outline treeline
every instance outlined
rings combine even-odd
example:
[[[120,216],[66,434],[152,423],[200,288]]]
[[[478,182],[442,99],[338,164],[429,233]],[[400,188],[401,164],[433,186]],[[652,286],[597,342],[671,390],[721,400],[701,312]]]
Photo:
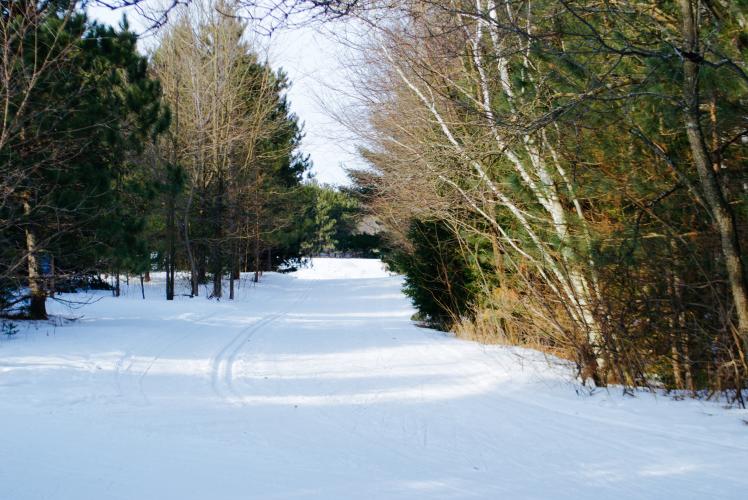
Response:
[[[289,82],[282,72],[273,70],[246,37],[246,24],[232,14],[232,2],[203,2],[176,10],[147,58],[136,51],[137,38],[124,20],[120,30],[89,20],[75,1],[1,1],[0,58],[2,125],[0,132],[0,314],[37,319],[46,318],[46,298],[82,287],[108,287],[101,274],[113,276],[113,292],[118,296],[120,275],[139,276],[147,280],[152,269],[167,270],[166,299],[175,298],[177,271],[185,271],[189,277],[188,295],[198,296],[204,288],[210,297],[220,298],[228,281],[228,298],[233,298],[235,281],[241,271],[251,271],[256,282],[262,272],[311,253],[347,246],[343,237],[356,227],[357,202],[348,194],[306,181],[311,163],[299,151],[302,128],[285,97]]]
[[[163,85],[165,99],[172,111],[172,126],[154,147],[154,155],[176,170],[170,191],[156,220],[165,224],[161,246],[167,272],[167,293],[173,296],[175,269],[190,269],[192,295],[198,295],[200,283],[212,280],[211,297],[221,297],[224,274],[229,278],[229,298],[233,298],[234,282],[240,271],[253,271],[255,282],[261,272],[292,256],[298,255],[303,238],[296,215],[303,207],[303,197],[298,196],[303,176],[309,166],[305,157],[297,153],[301,132],[297,118],[291,113],[284,95],[288,82],[282,73],[273,71],[266,62],[261,61],[244,37],[246,25],[231,14],[231,3],[218,5],[197,3],[186,10],[163,32],[162,40],[153,57],[153,70]]]
[[[136,37],[126,29],[118,30],[92,22],[70,2],[1,1],[0,6],[0,79],[1,120],[0,132],[0,308],[6,309],[30,297],[30,316],[37,318],[46,317],[45,301],[54,277],[81,276],[94,269],[126,269],[145,259],[149,253],[137,236],[142,232],[145,212],[153,202],[157,186],[151,182],[151,166],[142,161],[146,147],[169,127],[169,111],[162,103],[160,86],[149,71],[147,60],[136,52]],[[15,292],[23,287],[29,292],[19,295]]]
[[[357,184],[367,193],[367,206],[385,227],[393,265],[407,275],[406,289],[428,323],[478,339],[534,346],[576,361],[582,377],[600,384],[657,385],[689,391],[745,388],[748,309],[745,269],[748,125],[746,1],[556,1],[490,0],[443,2],[408,0],[389,5],[357,1],[354,13],[367,28],[367,40],[352,39],[359,89],[369,122],[357,129],[367,145],[363,153],[372,169],[353,173]]]

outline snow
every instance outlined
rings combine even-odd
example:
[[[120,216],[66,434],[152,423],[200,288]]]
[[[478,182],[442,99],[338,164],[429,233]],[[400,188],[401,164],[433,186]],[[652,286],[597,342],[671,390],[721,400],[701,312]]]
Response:
[[[307,280],[350,279],[375,278],[383,278],[391,276],[391,273],[387,271],[386,266],[378,259],[351,258],[347,259],[324,258],[315,258],[309,267],[303,268],[293,273],[297,278]]]
[[[51,306],[59,320],[23,326],[16,338],[0,340],[0,453],[0,498],[5,499],[383,499],[566,499],[745,498],[748,485],[748,412],[702,401],[674,401],[663,395],[622,396],[619,390],[588,392],[575,383],[569,366],[532,350],[476,344],[418,327],[409,320],[414,310],[400,291],[402,279],[386,272],[377,260],[316,259],[313,267],[290,275],[266,274],[257,286],[244,276],[235,301],[180,297],[170,303],[163,299],[163,275],[147,285],[145,301],[136,285],[117,300],[104,291],[84,295],[91,303],[75,310],[58,303]]]

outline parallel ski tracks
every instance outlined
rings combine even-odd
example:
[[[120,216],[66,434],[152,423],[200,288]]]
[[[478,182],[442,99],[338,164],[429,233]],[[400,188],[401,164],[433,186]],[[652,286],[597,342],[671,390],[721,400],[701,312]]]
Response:
[[[308,298],[311,288],[306,286],[295,300],[282,310],[268,315],[243,329],[226,344],[212,359],[211,378],[211,384],[214,394],[223,400],[236,404],[241,404],[242,396],[236,389],[234,384],[233,369],[237,356],[257,332],[287,315]]]
[[[240,402],[242,397],[236,390],[234,383],[234,367],[237,357],[245,346],[258,331],[286,316],[309,297],[310,287],[303,288],[297,298],[282,310],[265,316],[257,321],[242,329],[227,342],[210,360],[210,375],[212,392],[225,401]],[[124,389],[123,379],[128,376],[137,376],[137,394],[144,404],[150,404],[150,399],[145,390],[144,383],[152,369],[164,355],[180,342],[199,331],[203,331],[201,324],[223,312],[214,311],[195,320],[196,328],[189,328],[185,334],[164,344],[147,362],[146,366],[141,371],[133,373],[135,367],[144,362],[129,349],[118,359],[115,365],[115,388],[117,397],[126,397],[128,392]]]
[[[144,384],[146,378],[155,364],[174,346],[195,333],[204,331],[202,323],[218,315],[222,311],[213,311],[193,321],[196,326],[187,329],[186,333],[175,339],[169,341],[165,344],[148,360],[145,368],[141,371],[134,374],[137,378],[137,392],[141,400],[146,404],[150,404],[150,400],[145,391]],[[118,398],[126,395],[122,385],[122,381],[123,375],[131,375],[137,359],[132,350],[128,350],[120,357],[115,366],[115,384]]]

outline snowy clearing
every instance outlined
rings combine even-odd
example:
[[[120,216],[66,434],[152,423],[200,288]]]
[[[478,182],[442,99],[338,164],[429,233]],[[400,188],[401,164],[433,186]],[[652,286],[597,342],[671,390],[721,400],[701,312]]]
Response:
[[[748,412],[713,403],[641,394],[632,399],[617,392],[580,393],[569,369],[558,363],[551,364],[537,352],[461,341],[412,325],[409,301],[400,293],[401,277],[389,276],[378,261],[318,259],[314,267],[290,275],[266,274],[258,287],[243,279],[236,301],[180,297],[173,302],[164,301],[160,278],[147,285],[145,302],[134,282],[119,300],[102,291],[87,296],[97,301],[74,311],[55,303],[52,313],[81,318],[59,327],[47,322],[25,326],[15,338],[0,340],[0,412],[4,420],[0,435],[0,499],[39,499],[403,499],[480,498],[487,499],[746,498],[748,485]]]

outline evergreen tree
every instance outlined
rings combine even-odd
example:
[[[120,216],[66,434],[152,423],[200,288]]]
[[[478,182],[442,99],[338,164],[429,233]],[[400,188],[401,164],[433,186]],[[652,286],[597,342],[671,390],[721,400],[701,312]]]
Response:
[[[10,203],[5,206],[3,217],[22,221],[17,227],[25,234],[11,234],[16,254],[26,255],[30,296],[30,317],[46,318],[47,275],[54,262],[54,274],[66,277],[97,270],[120,270],[128,260],[142,258],[143,248],[137,241],[150,195],[149,181],[143,179],[139,159],[144,144],[165,128],[169,116],[161,105],[159,83],[147,76],[147,61],[136,52],[136,36],[127,30],[126,22],[119,31],[87,20],[84,13],[69,15],[64,1],[56,8],[42,10],[38,28],[16,42],[24,45],[26,57],[17,63],[33,68],[38,60],[55,60],[54,71],[41,72],[34,87],[22,98],[25,107],[19,131],[0,151],[2,161],[18,179]],[[44,51],[62,51],[53,54]]]

